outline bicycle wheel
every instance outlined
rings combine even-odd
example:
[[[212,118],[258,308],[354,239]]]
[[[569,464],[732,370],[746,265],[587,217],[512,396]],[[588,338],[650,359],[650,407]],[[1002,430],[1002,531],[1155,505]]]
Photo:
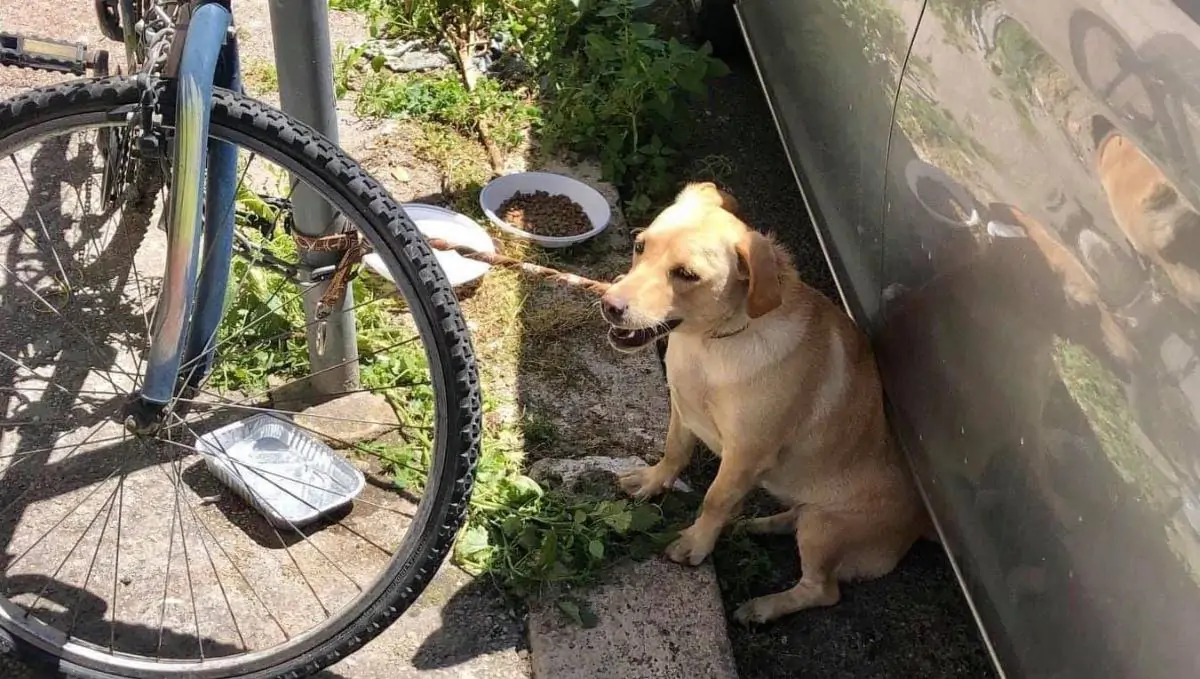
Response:
[[[115,205],[98,190],[107,162],[95,148],[106,129],[127,119],[112,111],[138,103],[139,89],[131,78],[80,81],[37,90],[0,104],[0,554],[0,626],[25,660],[50,662],[65,674],[89,679],[171,677],[214,679],[306,676],[353,652],[388,626],[414,602],[444,559],[465,516],[479,444],[481,400],[471,344],[455,297],[425,241],[389,194],[351,159],[308,127],[258,102],[221,90],[214,95],[210,136],[239,147],[237,243],[212,369],[193,391],[173,402],[171,420],[154,434],[133,435],[122,426],[122,408],[139,386],[165,257],[165,232],[131,228],[113,210],[142,210],[165,201],[137,194]],[[335,394],[313,394],[303,306],[316,289],[295,279],[296,247],[287,230],[289,196],[300,183],[325,200],[381,256],[395,285],[361,274],[349,288],[358,324],[358,382]],[[314,481],[275,456],[267,443],[281,438],[311,450],[328,450],[357,471],[338,481]],[[253,422],[284,429],[237,454],[217,429]],[[322,510],[332,491],[349,489],[356,477],[367,481],[351,505],[308,525],[287,518]],[[270,521],[209,472],[221,464],[285,521]],[[163,118],[175,119],[167,96]]]

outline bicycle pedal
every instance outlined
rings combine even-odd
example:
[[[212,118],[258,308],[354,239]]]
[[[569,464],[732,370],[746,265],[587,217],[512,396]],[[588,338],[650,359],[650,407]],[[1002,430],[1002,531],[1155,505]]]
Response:
[[[109,53],[104,50],[89,52],[87,46],[81,43],[73,43],[59,40],[29,36],[16,33],[0,32],[0,66],[65,73],[69,73],[76,76],[84,76],[90,70],[101,76],[108,75]]]

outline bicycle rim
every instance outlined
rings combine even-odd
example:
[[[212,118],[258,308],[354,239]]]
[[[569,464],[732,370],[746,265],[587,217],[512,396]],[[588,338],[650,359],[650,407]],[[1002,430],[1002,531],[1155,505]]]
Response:
[[[135,438],[120,428],[121,401],[138,387],[166,236],[151,224],[139,243],[118,225],[109,231],[36,208],[70,196],[83,215],[86,188],[63,174],[76,165],[86,174],[85,146],[107,119],[103,110],[53,117],[0,140],[0,162],[8,166],[8,187],[29,188],[22,214],[14,216],[0,192],[1,242],[10,260],[0,264],[0,294],[26,321],[0,337],[0,392],[4,435],[0,440],[0,543],[5,545],[0,623],[20,641],[86,677],[271,677],[318,669],[377,633],[409,605],[441,561],[460,522],[477,445],[479,399],[464,325],[440,271],[418,245],[412,225],[376,185],[365,206],[361,182],[374,183],[343,156],[315,160],[303,143],[288,149],[288,141],[312,132],[255,102],[224,94],[227,108],[214,107],[211,136],[241,148],[239,232],[242,237],[227,295],[229,310],[216,339],[216,364],[197,395],[177,402],[177,422],[153,437]],[[385,263],[400,291],[361,275],[352,288],[358,320],[371,326],[358,362],[364,385],[347,391],[332,409],[296,386],[308,383],[302,306],[307,292],[278,267],[295,255],[286,232],[286,202],[271,201],[270,183],[281,176],[301,179],[359,230]],[[275,438],[337,448],[369,482],[348,509],[313,524],[297,524],[294,516],[316,514],[331,493],[264,456],[241,458],[214,433],[225,425],[263,417],[290,422]],[[21,169],[22,149],[63,154],[59,175]],[[216,478],[223,463],[230,482],[253,486],[265,512],[255,510]],[[278,124],[273,135],[238,117],[249,112]],[[54,151],[54,141],[67,135],[84,140]],[[259,173],[257,162],[274,163],[280,173]],[[219,441],[200,454],[200,440]]]

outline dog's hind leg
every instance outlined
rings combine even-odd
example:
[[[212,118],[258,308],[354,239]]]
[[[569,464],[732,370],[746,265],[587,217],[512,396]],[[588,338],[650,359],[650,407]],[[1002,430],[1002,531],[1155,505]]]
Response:
[[[783,534],[790,533],[796,530],[796,522],[800,507],[794,507],[783,512],[771,516],[743,519],[736,524],[736,529],[751,534]]]
[[[848,546],[847,539],[854,542],[854,536],[846,533],[862,529],[861,523],[854,517],[801,506],[795,509],[797,537],[802,569],[802,579],[791,589],[757,598],[743,604],[734,613],[735,619],[742,624],[763,623],[805,609],[836,604],[840,598],[839,584],[835,575],[844,552]],[[775,520],[779,516],[766,518]]]

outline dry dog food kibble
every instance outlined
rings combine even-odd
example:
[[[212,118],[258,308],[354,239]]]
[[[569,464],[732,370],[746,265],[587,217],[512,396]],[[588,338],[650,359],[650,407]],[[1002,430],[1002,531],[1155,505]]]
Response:
[[[544,236],[559,237],[579,235],[589,231],[592,225],[584,210],[576,203],[566,196],[550,194],[544,191],[536,191],[532,193],[517,193],[501,204],[498,214],[505,221],[515,227],[530,233]]]

